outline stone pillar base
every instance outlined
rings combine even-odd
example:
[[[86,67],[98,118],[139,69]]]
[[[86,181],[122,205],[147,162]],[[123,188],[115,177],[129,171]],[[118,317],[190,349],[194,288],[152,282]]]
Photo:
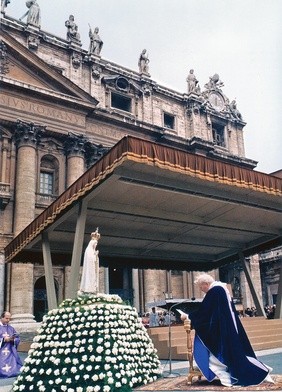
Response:
[[[26,314],[16,314],[12,315],[11,321],[11,325],[14,327],[17,332],[33,332],[37,330],[40,327],[41,323],[36,322],[33,315],[25,313]]]

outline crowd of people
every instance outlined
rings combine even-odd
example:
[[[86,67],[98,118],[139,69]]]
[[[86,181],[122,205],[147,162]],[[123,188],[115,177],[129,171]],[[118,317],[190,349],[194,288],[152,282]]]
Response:
[[[275,303],[274,305],[270,306],[271,305],[266,305],[264,309],[265,309],[266,317],[269,319],[274,319],[276,307]]]
[[[145,327],[146,328],[152,327],[167,326],[170,324],[175,324],[176,322],[176,317],[174,313],[172,312],[165,311],[161,311],[157,312],[155,307],[151,308],[151,312],[143,313],[141,317],[142,323]]]

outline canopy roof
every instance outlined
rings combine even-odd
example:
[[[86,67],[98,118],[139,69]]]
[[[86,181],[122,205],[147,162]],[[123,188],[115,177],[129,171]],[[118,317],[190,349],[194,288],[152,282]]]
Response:
[[[65,263],[70,264],[75,234],[81,203],[87,204],[84,245],[89,241],[91,232],[98,227],[102,237],[99,242],[100,262],[104,265],[126,266],[136,268],[155,268],[179,270],[210,270],[238,259],[238,254],[242,252],[245,257],[281,244],[281,206],[282,180],[269,175],[153,143],[149,141],[127,136],[120,141],[73,184],[5,248],[6,261],[42,262],[42,234],[48,232],[53,264]]]

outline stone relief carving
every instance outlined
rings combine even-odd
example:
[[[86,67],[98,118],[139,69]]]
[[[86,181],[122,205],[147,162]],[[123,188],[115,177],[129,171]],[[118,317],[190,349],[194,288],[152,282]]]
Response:
[[[187,107],[186,111],[187,117],[197,113],[202,110],[207,111],[212,111],[216,112],[222,116],[229,119],[233,120],[244,121],[241,114],[237,107],[236,101],[234,100],[230,103],[229,99],[225,96],[221,88],[225,85],[220,79],[218,74],[216,73],[209,78],[209,82],[204,85],[205,89],[203,92],[200,92],[199,83],[197,79],[194,74],[194,70],[191,69],[188,76],[186,80],[187,82],[188,95],[187,96]],[[191,93],[197,94],[197,97],[191,97]]]
[[[37,145],[40,141],[43,134],[46,128],[46,126],[36,125],[32,123],[25,122],[21,120],[17,120],[14,136],[16,146],[23,145]]]
[[[214,76],[209,77],[209,82],[204,85],[204,87],[208,90],[215,90],[219,89],[224,86],[224,84],[221,80],[220,82],[219,75],[217,74],[212,75]]]
[[[75,52],[72,55],[72,62],[73,66],[75,69],[79,68],[82,61],[81,58],[80,54],[79,54]]]
[[[136,96],[144,95],[143,94],[143,89],[136,83],[130,78],[126,78],[125,76],[118,75],[115,75],[111,76],[103,76],[102,81],[105,85],[120,91],[127,92],[132,92],[136,94]]]
[[[40,43],[40,41],[39,37],[32,35],[31,34],[28,38],[28,46],[30,49],[37,50]]]
[[[1,39],[0,44],[0,74],[5,74],[9,73],[9,68],[10,64],[7,53],[7,48],[4,42]]]
[[[91,73],[93,78],[95,79],[99,79],[101,75],[102,71],[102,67],[101,67],[98,65],[92,65]]]

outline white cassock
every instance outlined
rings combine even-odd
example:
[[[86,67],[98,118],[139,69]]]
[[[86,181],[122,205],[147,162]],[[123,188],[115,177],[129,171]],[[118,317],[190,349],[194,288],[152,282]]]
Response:
[[[80,287],[80,291],[87,293],[98,293],[99,289],[99,255],[98,257],[99,252],[96,248],[98,242],[97,239],[91,239],[85,251],[84,256],[82,275]]]

